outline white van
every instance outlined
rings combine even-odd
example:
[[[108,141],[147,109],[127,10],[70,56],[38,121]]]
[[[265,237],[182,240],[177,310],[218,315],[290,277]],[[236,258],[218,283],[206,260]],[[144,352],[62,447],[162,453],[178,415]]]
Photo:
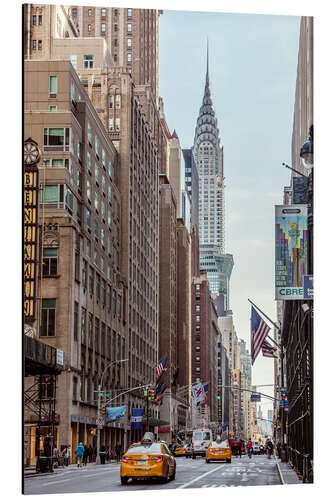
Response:
[[[212,431],[209,429],[195,429],[193,430],[192,439],[192,458],[197,458],[195,457],[199,455],[204,456],[206,455],[206,451],[209,445],[209,444],[212,440]]]

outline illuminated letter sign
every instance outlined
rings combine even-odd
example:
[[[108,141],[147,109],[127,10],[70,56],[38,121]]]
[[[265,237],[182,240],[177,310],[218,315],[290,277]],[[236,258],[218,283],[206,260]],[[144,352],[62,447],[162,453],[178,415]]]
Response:
[[[38,200],[39,178],[39,174],[37,166],[29,166],[25,165],[24,178],[24,309],[25,321],[31,322],[35,320],[36,316],[36,296],[37,274],[38,224]]]

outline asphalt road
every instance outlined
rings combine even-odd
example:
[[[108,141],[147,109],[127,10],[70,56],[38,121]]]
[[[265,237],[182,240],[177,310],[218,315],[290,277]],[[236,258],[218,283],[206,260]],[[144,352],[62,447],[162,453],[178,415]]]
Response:
[[[238,457],[233,457],[230,464],[223,462],[210,462],[208,465],[202,457],[195,460],[177,457],[177,466],[176,479],[165,484],[150,480],[129,481],[126,486],[121,486],[119,473],[120,465],[115,463],[100,465],[90,464],[85,468],[78,468],[73,466],[63,469],[59,469],[52,475],[24,478],[24,494],[32,494],[102,492],[121,491],[133,491],[167,489],[200,488],[210,488],[269,485],[281,485],[275,459],[268,460],[265,455],[257,455],[250,459],[246,456]]]

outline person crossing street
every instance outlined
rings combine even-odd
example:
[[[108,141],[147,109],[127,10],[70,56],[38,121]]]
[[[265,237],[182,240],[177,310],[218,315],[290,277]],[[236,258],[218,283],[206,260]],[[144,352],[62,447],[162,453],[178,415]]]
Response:
[[[251,458],[252,458],[253,449],[252,442],[250,439],[247,444],[248,457]]]

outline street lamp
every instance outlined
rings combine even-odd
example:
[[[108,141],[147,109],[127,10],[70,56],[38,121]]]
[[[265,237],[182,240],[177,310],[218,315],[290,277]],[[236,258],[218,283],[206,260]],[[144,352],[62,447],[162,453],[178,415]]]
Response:
[[[101,415],[101,396],[102,384],[104,376],[108,368],[110,368],[113,364],[117,364],[128,361],[128,359],[125,359],[121,360],[117,360],[110,363],[106,366],[101,376],[100,384],[98,386],[98,398],[97,419],[97,444],[96,461],[96,465],[100,465],[100,453],[99,455],[100,449],[100,426],[99,422]]]

